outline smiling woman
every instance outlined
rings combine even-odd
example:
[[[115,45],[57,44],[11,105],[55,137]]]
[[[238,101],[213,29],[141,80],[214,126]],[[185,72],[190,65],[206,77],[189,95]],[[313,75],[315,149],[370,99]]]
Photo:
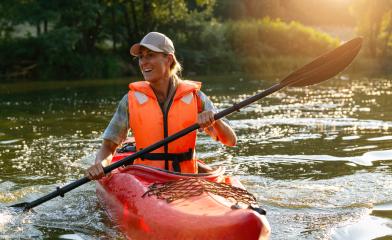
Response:
[[[205,94],[200,91],[202,83],[179,78],[181,66],[176,59],[173,42],[166,35],[156,32],[151,32],[144,37],[141,42],[133,45],[130,50],[131,55],[137,57],[144,80],[129,84],[129,92],[125,95],[109,125],[103,135],[103,143],[96,157],[94,165],[87,169],[86,176],[90,179],[101,179],[97,187],[97,195],[105,207],[109,215],[130,239],[187,239],[191,237],[197,239],[220,239],[224,236],[232,235],[230,239],[235,239],[243,233],[243,227],[247,227],[249,235],[243,239],[257,239],[269,236],[269,225],[264,215],[246,207],[239,207],[244,211],[233,211],[230,205],[217,204],[208,194],[186,198],[186,207],[177,206],[152,197],[148,199],[142,197],[148,186],[160,182],[167,182],[180,179],[205,178],[218,183],[226,184],[231,189],[244,187],[231,181],[226,181],[222,172],[211,168],[197,160],[195,151],[197,131],[192,131],[173,141],[168,142],[153,150],[147,150],[153,145],[187,128],[196,124],[201,130],[205,129],[214,139],[219,140],[225,145],[232,146],[236,144],[236,135],[228,123],[218,118],[214,119],[215,107]],[[108,177],[104,177],[105,166],[118,164],[118,157],[115,153],[118,146],[126,140],[129,129],[133,135],[137,152],[149,151],[136,157],[128,172],[115,171]],[[140,218],[134,212],[140,212],[142,219],[139,225],[132,224]],[[174,219],[174,221],[161,221],[163,216]],[[127,209],[130,205],[135,206],[132,211]],[[141,176],[147,176],[148,180],[141,180]],[[191,221],[195,224],[180,224]],[[231,217],[227,217],[227,213],[232,213]],[[197,201],[202,197],[205,201]],[[141,173],[137,170],[141,166]]]
[[[142,149],[160,140],[197,122],[208,133],[215,139],[221,141],[224,145],[232,146],[236,144],[236,135],[228,123],[222,120],[214,120],[215,107],[205,94],[200,91],[201,83],[180,79],[179,74],[182,68],[175,56],[175,50],[172,40],[165,35],[157,32],[150,32],[140,42],[133,45],[130,50],[131,54],[139,59],[139,66],[145,80],[129,84],[130,90],[123,98],[113,118],[103,136],[103,143],[96,157],[95,164],[86,170],[86,176],[92,179],[99,179],[104,176],[103,166],[109,165],[116,149],[126,138],[130,129],[135,138],[137,150]],[[198,173],[195,150],[196,140],[196,132],[189,134],[173,143],[167,144],[151,153],[155,156],[146,157],[142,160],[137,158],[136,165],[141,163],[171,171],[187,173]]]

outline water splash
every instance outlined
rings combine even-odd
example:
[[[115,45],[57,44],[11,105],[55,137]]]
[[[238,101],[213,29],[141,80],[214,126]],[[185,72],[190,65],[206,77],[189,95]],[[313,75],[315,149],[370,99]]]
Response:
[[[354,223],[349,224],[345,226],[339,227],[333,230],[331,234],[332,235],[332,239],[337,240],[353,239],[360,240],[376,239],[377,238],[389,239],[392,235],[392,220],[367,215],[363,217]]]

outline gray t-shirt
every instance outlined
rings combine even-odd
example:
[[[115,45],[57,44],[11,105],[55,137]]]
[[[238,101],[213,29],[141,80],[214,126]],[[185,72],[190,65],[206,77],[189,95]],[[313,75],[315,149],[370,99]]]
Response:
[[[129,115],[128,104],[128,94],[125,94],[119,103],[116,111],[109,124],[105,130],[103,134],[102,138],[109,140],[117,144],[121,144],[125,140],[128,135],[129,129]],[[198,94],[201,100],[202,104],[202,111],[206,111],[210,110],[217,114],[217,109],[211,101],[202,91],[198,91]],[[211,137],[217,140],[217,135],[212,127],[211,127],[206,131]],[[224,118],[224,121],[229,124],[228,120]]]

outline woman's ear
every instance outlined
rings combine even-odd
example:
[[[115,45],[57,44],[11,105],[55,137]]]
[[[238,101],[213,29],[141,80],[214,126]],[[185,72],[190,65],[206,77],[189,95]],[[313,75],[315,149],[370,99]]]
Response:
[[[169,66],[171,66],[173,64],[174,60],[173,55],[172,54],[168,54],[167,57],[169,62]]]

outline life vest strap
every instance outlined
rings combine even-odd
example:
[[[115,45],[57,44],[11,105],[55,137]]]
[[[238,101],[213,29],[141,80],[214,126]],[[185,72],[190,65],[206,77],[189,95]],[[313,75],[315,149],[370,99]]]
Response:
[[[141,158],[143,160],[164,160],[166,159],[170,161],[177,161],[181,162],[182,161],[191,160],[193,156],[193,149],[189,149],[189,151],[188,152],[178,153],[147,153],[142,155]]]
[[[165,162],[172,161],[173,170],[177,172],[181,172],[180,163],[180,162],[185,161],[192,160],[193,158],[193,149],[189,149],[189,151],[188,152],[178,153],[148,153],[144,154],[141,156],[141,160],[151,160],[155,161],[159,160],[160,161],[164,160]]]

